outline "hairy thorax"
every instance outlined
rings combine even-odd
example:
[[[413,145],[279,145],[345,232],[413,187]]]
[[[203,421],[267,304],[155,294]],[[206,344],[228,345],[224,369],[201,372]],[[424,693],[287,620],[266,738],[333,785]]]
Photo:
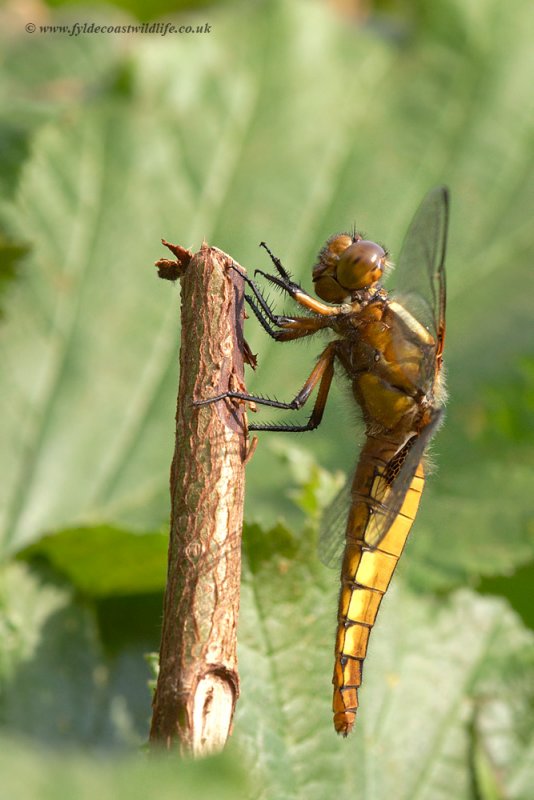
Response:
[[[431,334],[407,311],[397,302],[378,297],[359,308],[355,304],[350,312],[342,314],[338,320],[335,329],[340,335],[338,355],[351,381],[355,398],[361,407],[367,428],[375,433],[379,431],[398,430],[408,434],[416,430],[425,406],[432,403],[433,397],[424,394],[421,387],[428,384],[428,370],[434,370],[433,355],[435,348],[435,341]]]

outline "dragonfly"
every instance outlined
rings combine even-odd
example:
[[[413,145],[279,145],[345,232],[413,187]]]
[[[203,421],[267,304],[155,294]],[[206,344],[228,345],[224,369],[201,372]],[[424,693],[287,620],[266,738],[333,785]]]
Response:
[[[425,482],[425,453],[432,437],[442,423],[446,396],[442,367],[445,332],[446,283],[445,260],[449,211],[449,191],[440,185],[426,194],[408,229],[396,264],[396,290],[384,289],[381,279],[393,268],[388,252],[380,245],[364,238],[356,231],[332,235],[321,250],[311,273],[317,300],[298,285],[265,243],[261,244],[271,258],[276,274],[255,271],[294,300],[305,312],[294,316],[275,314],[255,280],[242,275],[252,293],[244,297],[268,335],[280,343],[310,336],[328,328],[335,335],[321,352],[307,380],[291,402],[286,402],[235,391],[226,391],[195,403],[201,405],[228,399],[288,410],[300,410],[317,387],[316,400],[305,424],[277,423],[250,424],[249,431],[305,432],[318,428],[323,416],[336,365],[340,364],[351,384],[353,399],[360,409],[365,427],[365,438],[353,479],[338,499],[337,506],[349,505],[340,540],[335,521],[325,526],[320,538],[320,556],[329,565],[337,561],[341,542],[342,556],[333,681],[333,719],[336,732],[347,737],[356,722],[358,695],[371,630],[415,518]]]

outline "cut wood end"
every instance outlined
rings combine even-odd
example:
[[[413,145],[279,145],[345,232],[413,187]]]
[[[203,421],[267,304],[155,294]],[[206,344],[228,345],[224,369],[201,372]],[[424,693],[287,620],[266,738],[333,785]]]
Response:
[[[218,673],[208,673],[197,685],[193,700],[192,751],[194,756],[200,757],[219,752],[223,750],[231,730],[233,715],[237,697],[235,676],[225,675]]]

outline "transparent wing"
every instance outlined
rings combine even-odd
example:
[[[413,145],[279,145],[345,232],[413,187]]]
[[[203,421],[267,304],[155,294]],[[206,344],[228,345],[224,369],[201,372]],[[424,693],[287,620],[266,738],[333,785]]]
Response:
[[[370,517],[364,536],[365,541],[369,548],[373,549],[377,547],[386,535],[401,509],[419,464],[432,437],[442,422],[443,414],[442,410],[436,410],[430,422],[421,433],[412,437],[401,450],[391,460],[384,471],[384,478],[376,482],[369,502],[374,512]],[[320,526],[318,550],[321,561],[327,566],[333,568],[339,566],[345,548],[345,532],[349,509],[352,501],[351,492],[352,480],[350,477],[323,514]]]
[[[441,186],[433,189],[426,195],[415,214],[406,234],[392,279],[391,296],[433,336],[434,344],[424,348],[421,389],[426,392],[430,389],[440,368],[445,332],[446,285],[445,272],[445,260],[449,210],[449,195],[446,187]],[[370,548],[377,547],[387,533],[400,511],[409,488],[429,441],[441,423],[442,411],[436,410],[427,426],[409,441],[387,466],[384,480],[377,482],[371,504],[373,509],[364,538]],[[319,539],[319,557],[328,566],[337,566],[344,551],[346,522],[351,501],[351,482],[350,478],[322,516]]]
[[[351,500],[351,493],[352,477],[349,476],[346,482],[329,505],[323,512],[320,524],[318,548],[319,559],[328,567],[335,568],[339,566],[343,554],[345,543],[345,531]]]
[[[397,263],[392,275],[392,296],[419,322],[433,335],[436,341],[436,357],[440,358],[443,347],[445,331],[446,283],[445,274],[445,261],[449,211],[449,194],[446,187],[441,186],[433,189],[426,195],[415,214],[406,234]]]
[[[443,421],[443,413],[442,409],[436,409],[433,414],[431,420],[419,434],[413,436],[397,454],[391,460],[385,469],[384,480],[379,482],[377,489],[372,498],[373,513],[369,520],[364,536],[366,544],[371,548],[376,548],[387,534],[397,516],[401,511],[407,493],[423,456],[432,437]]]

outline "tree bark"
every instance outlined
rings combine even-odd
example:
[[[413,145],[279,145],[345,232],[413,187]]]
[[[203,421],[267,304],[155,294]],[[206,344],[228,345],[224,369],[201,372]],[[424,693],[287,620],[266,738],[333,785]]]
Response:
[[[179,384],[176,419],[175,450],[171,468],[171,527],[158,682],[154,698],[150,742],[198,756],[222,749],[231,730],[233,714],[239,693],[236,631],[238,621],[244,488],[244,466],[247,456],[246,417],[244,405],[225,400],[198,409],[192,402],[231,388],[244,392],[243,361],[250,354],[243,337],[243,282],[229,264],[236,263],[222,251],[204,245],[194,257],[184,249],[164,242],[176,256],[176,262],[164,259],[157,263],[160,276],[174,280],[180,276],[182,323]]]

